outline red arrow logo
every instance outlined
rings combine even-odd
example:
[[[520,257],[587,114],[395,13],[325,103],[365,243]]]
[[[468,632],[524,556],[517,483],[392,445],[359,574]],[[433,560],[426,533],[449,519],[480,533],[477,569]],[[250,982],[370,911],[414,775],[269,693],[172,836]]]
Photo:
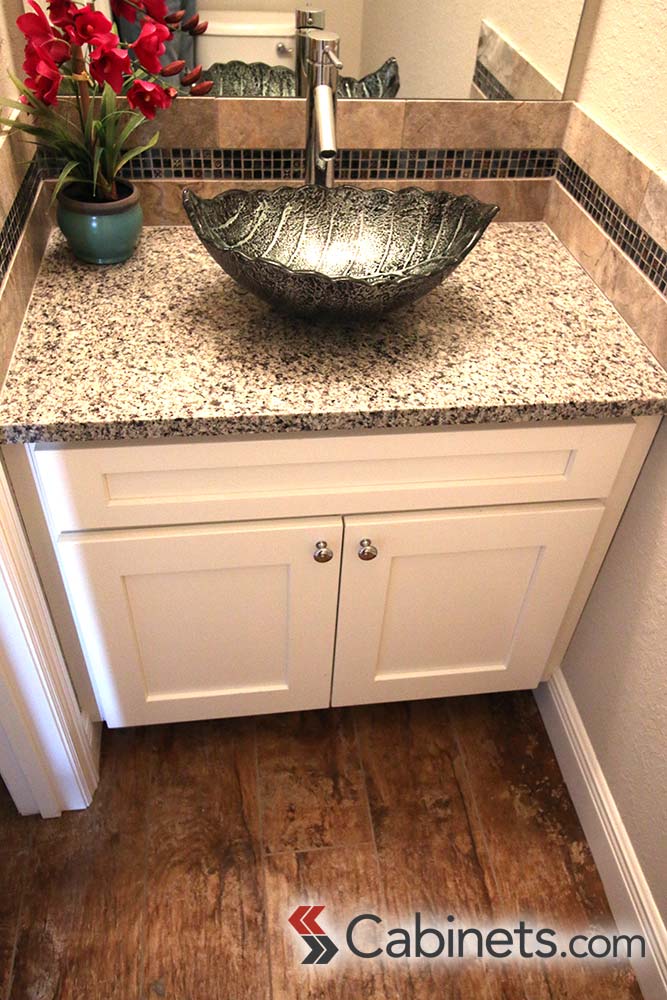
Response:
[[[303,905],[296,908],[288,920],[297,933],[301,935],[325,935],[324,930],[317,924],[316,919],[323,910],[324,906],[313,906]]]

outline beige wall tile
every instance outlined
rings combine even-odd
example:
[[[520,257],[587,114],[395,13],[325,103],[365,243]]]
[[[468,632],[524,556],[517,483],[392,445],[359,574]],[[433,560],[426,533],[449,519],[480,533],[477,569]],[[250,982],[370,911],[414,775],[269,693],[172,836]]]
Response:
[[[401,147],[403,133],[405,101],[393,100],[372,101],[366,100],[341,100],[337,102],[338,128],[337,140],[340,149],[392,149]]]
[[[159,133],[158,148],[302,148],[305,143],[305,101],[294,99],[253,98],[255,99],[202,97],[177,99],[170,108],[157,114],[155,120],[142,125],[133,136],[133,142],[146,142],[158,129]],[[70,114],[75,113],[71,102],[63,101],[63,111]]]
[[[526,98],[544,100],[561,100],[562,92],[546,77],[517,49],[495,30],[489,22],[482,20],[477,58],[495,77],[507,91],[519,99]]]
[[[463,179],[459,180],[429,180],[416,182],[408,180],[392,181],[363,181],[353,182],[353,186],[368,189],[379,187],[391,190],[398,190],[416,186],[427,191],[447,191],[459,195],[466,194],[471,195],[486,203],[499,205],[500,211],[496,220],[500,222],[539,221],[543,219],[551,181],[547,180],[480,180]]]
[[[303,148],[305,144],[306,118],[305,100],[296,99],[280,99],[262,98],[246,99],[227,98],[215,100],[218,117],[218,145],[222,148],[276,148],[280,149]],[[188,100],[181,103],[188,105]],[[202,140],[199,145],[206,145]]]
[[[432,183],[441,183],[443,188],[456,194],[469,194],[486,203],[497,204],[500,210],[496,218],[497,222],[516,222],[539,221],[543,219],[550,186],[550,180],[474,180],[463,179],[440,182],[420,182],[419,186],[429,190]]]
[[[544,219],[553,231],[595,280],[599,270],[599,262],[611,241],[598,225],[592,221],[569,194],[557,182],[552,185],[547,202]]]
[[[405,107],[405,121],[403,139],[403,148],[548,148],[561,147],[571,104],[565,102],[431,101],[407,101]]]
[[[662,246],[667,248],[667,174],[663,175],[651,173],[644,198],[637,219],[638,223]]]
[[[626,149],[579,108],[575,104],[571,110],[563,145],[565,152],[602,187],[605,192],[636,220],[643,202],[652,170]]]
[[[182,204],[182,191],[187,187],[200,196],[209,198],[228,190],[239,189],[255,189],[270,190],[284,186],[298,186],[298,182],[278,181],[246,181],[200,180],[187,181],[181,180],[137,181],[146,226],[189,226],[189,221]]]
[[[495,181],[473,180],[444,181],[424,181],[417,185],[425,190],[445,190],[457,194],[471,194],[483,202],[499,204],[501,210],[497,221],[538,221],[543,218],[550,185],[549,180],[515,180]],[[189,225],[188,219],[182,206],[182,190],[187,187],[204,197],[212,197],[224,191],[234,189],[257,189],[270,190],[283,186],[299,186],[300,182],[290,181],[248,181],[244,182],[215,180],[195,181],[137,181],[146,225]],[[368,189],[379,188],[394,190],[416,186],[414,181],[373,181],[352,182],[352,186]]]
[[[10,268],[0,289],[0,385],[4,380],[8,366],[31,294],[34,283],[52,226],[49,214],[49,195],[43,186],[31,211],[27,224],[16,251]]]
[[[579,206],[559,184],[554,183],[550,192],[545,215],[545,221],[583,267],[660,362],[667,368],[667,300],[655,287],[615,245],[603,231]]]
[[[34,154],[34,147],[27,145],[18,133],[0,135],[0,226],[3,224],[15,198],[30,162]]]
[[[136,144],[146,141],[159,129],[158,146],[162,148],[181,147],[185,148],[200,147],[216,147],[218,143],[218,115],[216,98],[197,98],[177,99],[170,109],[158,113],[153,122],[148,121],[133,134],[132,142]]]

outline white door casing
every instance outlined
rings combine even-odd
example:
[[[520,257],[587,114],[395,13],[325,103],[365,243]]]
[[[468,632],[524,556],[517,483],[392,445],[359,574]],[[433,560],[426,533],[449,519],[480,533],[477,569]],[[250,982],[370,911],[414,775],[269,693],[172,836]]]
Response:
[[[557,632],[605,508],[598,501],[353,517],[345,517],[345,538],[333,687],[333,706],[528,688],[538,685]],[[366,562],[359,557],[359,543],[366,538],[379,550],[376,558]]]
[[[4,466],[0,463],[0,766],[18,808],[24,812],[40,812],[43,817],[58,816],[63,810],[84,808],[91,802],[98,780],[98,734],[80,711],[61,651]]]

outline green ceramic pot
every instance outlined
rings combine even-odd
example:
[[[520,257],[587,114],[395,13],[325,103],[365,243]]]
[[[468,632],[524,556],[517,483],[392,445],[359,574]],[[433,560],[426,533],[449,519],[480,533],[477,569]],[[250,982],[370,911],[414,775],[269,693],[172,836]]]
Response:
[[[85,191],[81,191],[74,185],[69,185],[58,194],[57,218],[58,224],[76,257],[87,262],[97,264],[110,264],[123,262],[131,256],[137,244],[143,221],[143,216],[137,189],[130,182],[120,182],[119,187],[120,199],[113,202],[93,202],[85,200]]]

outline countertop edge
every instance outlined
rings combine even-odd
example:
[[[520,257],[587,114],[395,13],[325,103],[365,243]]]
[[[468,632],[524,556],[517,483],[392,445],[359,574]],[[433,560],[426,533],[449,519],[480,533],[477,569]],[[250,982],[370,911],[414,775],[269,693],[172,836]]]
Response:
[[[667,414],[667,396],[646,400],[577,401],[558,403],[439,409],[327,413],[281,414],[246,416],[177,418],[173,420],[58,423],[39,425],[9,425],[0,427],[0,442],[5,445],[46,443],[59,444],[112,441],[146,441],[170,438],[217,437],[285,433],[359,432],[375,430],[434,428],[486,424],[532,423],[594,419],[618,419]]]

